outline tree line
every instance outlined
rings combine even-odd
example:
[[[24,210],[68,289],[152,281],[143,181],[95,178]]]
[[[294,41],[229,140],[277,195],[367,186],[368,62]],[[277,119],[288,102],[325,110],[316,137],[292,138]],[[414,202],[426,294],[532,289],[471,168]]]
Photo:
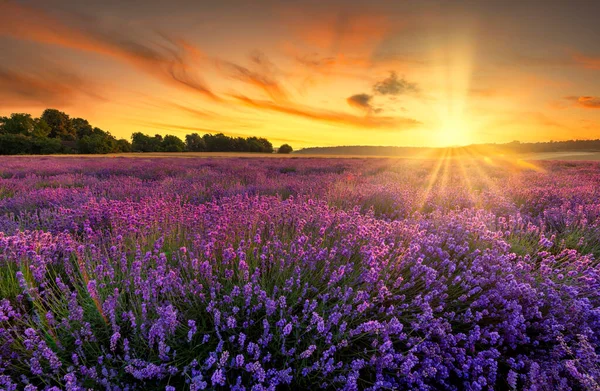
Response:
[[[45,154],[68,153],[100,153],[131,152],[131,143],[124,139],[117,139],[108,132],[93,126],[86,120],[82,118],[71,118],[65,113],[55,109],[46,109],[39,118],[33,118],[29,113],[14,113],[7,117],[0,117],[0,154]]]
[[[433,158],[439,155],[447,154],[449,149],[453,155],[459,155],[472,156],[474,152],[484,155],[490,153],[516,153],[520,154],[531,153],[576,152],[600,152],[600,139],[591,139],[589,140],[577,140],[555,141],[528,143],[516,141],[502,144],[491,143],[485,144],[474,144],[466,146],[445,148],[441,147],[406,147],[384,146],[344,146],[322,147],[313,147],[305,148],[295,152],[299,154],[332,155],[382,156],[423,156],[424,153]]]
[[[185,142],[176,136],[170,135],[162,136],[158,134],[151,136],[139,132],[132,134],[132,151],[137,152],[249,152],[274,153],[274,148],[271,142],[264,138],[250,137],[246,138],[240,137],[230,137],[221,133],[215,134],[205,134],[202,136],[196,133],[185,135]],[[279,152],[283,152],[282,149],[285,145],[279,148]]]
[[[196,133],[185,135],[185,141],[174,135],[158,135],[150,136],[140,132],[133,133],[130,141],[122,138],[118,139],[109,132],[93,126],[86,120],[82,118],[71,118],[64,112],[54,109],[46,109],[38,119],[26,113],[14,113],[7,117],[0,116],[0,155],[31,154],[51,154],[64,153],[97,154],[135,152],[248,152],[274,153],[274,148],[271,142],[264,138],[252,137],[230,137],[221,133],[200,135]],[[285,143],[276,151],[280,153],[292,153],[292,147]]]

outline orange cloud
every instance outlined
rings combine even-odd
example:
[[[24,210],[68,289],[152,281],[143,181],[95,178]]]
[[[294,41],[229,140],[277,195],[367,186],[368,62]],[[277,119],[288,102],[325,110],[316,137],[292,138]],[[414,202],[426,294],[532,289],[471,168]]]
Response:
[[[566,97],[565,99],[572,101],[574,101],[576,105],[583,108],[592,109],[600,109],[600,97],[592,96],[572,96],[570,97]]]
[[[296,37],[308,45],[335,53],[345,52],[372,51],[376,46],[391,30],[391,25],[385,15],[363,12],[331,12],[320,10],[309,10],[292,7],[284,16]],[[302,18],[302,23],[294,23],[298,18]]]
[[[385,14],[374,12],[369,9],[346,11],[333,10],[326,7],[315,9],[308,7],[288,6],[282,16],[283,23],[290,29],[291,38],[285,41],[282,46],[284,53],[296,63],[297,69],[293,72],[305,79],[305,83],[314,83],[317,77],[329,77],[364,78],[365,69],[371,70],[375,66],[391,65],[389,59],[379,59],[377,52],[384,40],[396,32],[402,26],[397,23],[392,25]]]
[[[95,92],[96,86],[73,73],[65,71],[63,67],[59,68],[47,62],[44,70],[37,71],[15,70],[0,66],[0,107],[37,105],[42,106],[68,106],[78,97],[85,96],[97,99],[105,99]]]
[[[364,128],[376,128],[387,127],[391,129],[402,130],[415,127],[422,124],[418,121],[413,119],[407,118],[375,116],[357,116],[339,112],[314,109],[312,108],[300,105],[283,105],[272,102],[260,100],[254,100],[244,96],[238,95],[232,96],[245,105],[249,107],[292,115],[308,119],[331,123],[347,125]]]
[[[163,82],[200,93],[204,96],[216,101],[220,100],[193,71],[187,60],[192,59],[197,59],[199,51],[194,49],[192,45],[181,40],[171,40],[164,36],[165,45],[148,45],[133,39],[128,35],[111,32],[103,31],[93,24],[89,24],[85,26],[77,25],[74,21],[66,22],[38,9],[21,5],[14,2],[9,1],[0,4],[0,35],[9,36],[14,38],[57,45],[78,50],[92,52],[112,57],[155,77]]]
[[[251,55],[251,60],[254,67],[258,68],[258,70],[251,70],[245,67],[231,62],[218,60],[218,65],[227,75],[254,86],[262,90],[275,101],[284,101],[288,100],[288,94],[285,89],[277,79],[275,67],[262,52],[256,52]]]
[[[191,114],[196,117],[203,118],[209,118],[216,117],[216,114],[207,111],[201,110],[183,105],[176,103],[170,102],[165,103],[165,104],[173,107],[184,112]]]
[[[580,54],[575,54],[574,53],[573,58],[576,62],[577,63],[585,68],[590,69],[600,70],[600,57],[591,57]]]
[[[165,130],[187,132],[200,132],[204,134],[208,133],[212,134],[221,132],[210,128],[190,126],[174,124],[161,122],[147,121],[131,121],[132,123],[139,124],[143,126],[155,129],[160,129]],[[234,133],[222,132],[230,136],[243,136],[240,134]]]

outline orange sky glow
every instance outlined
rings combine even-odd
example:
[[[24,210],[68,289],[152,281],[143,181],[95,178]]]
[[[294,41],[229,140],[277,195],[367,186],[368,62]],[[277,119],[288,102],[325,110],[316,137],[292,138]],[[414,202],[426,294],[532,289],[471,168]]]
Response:
[[[519,140],[524,142],[600,138],[600,26],[595,17],[600,14],[600,3],[591,1],[412,1],[276,2],[130,1],[77,2],[72,0],[26,1],[0,1],[0,115],[26,111],[38,117],[46,107],[59,108],[74,117],[82,117],[116,136],[127,138],[134,132],[183,135],[194,132],[267,137],[276,146],[287,142],[296,147],[343,145],[444,146]]]

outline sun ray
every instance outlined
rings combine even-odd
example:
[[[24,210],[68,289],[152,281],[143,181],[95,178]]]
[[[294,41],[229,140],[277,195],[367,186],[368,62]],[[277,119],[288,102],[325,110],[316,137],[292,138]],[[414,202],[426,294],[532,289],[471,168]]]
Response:
[[[471,180],[471,175],[467,172],[467,168],[465,166],[465,161],[468,157],[461,156],[456,159],[456,164],[460,167],[461,178],[466,184],[468,191],[467,193],[471,202],[475,204],[479,202],[480,198],[474,195],[475,189]],[[474,206],[479,206],[478,204]],[[470,161],[472,162],[472,158]]]
[[[481,154],[480,152],[473,148],[465,148],[464,150],[470,160],[472,167],[471,171],[471,175],[475,175],[478,180],[482,181],[489,191],[493,194],[501,197],[505,197],[505,193],[491,178],[488,172],[487,172],[481,167],[485,167],[478,163],[482,161],[493,168],[497,165],[494,162],[489,156]],[[480,200],[481,200],[481,197],[476,197]]]
[[[423,211],[434,185],[438,179],[438,176],[443,164],[447,160],[448,150],[444,149],[441,154],[439,158],[435,160],[434,166],[429,177],[426,185],[421,197],[421,202],[420,200],[418,211],[422,212]]]

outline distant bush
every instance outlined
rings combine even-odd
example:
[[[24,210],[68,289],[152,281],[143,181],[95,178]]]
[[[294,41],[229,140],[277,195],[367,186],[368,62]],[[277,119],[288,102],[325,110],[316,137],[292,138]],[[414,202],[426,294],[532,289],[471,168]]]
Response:
[[[278,150],[278,153],[281,154],[288,154],[292,152],[293,150],[293,148],[288,144],[282,144]]]

